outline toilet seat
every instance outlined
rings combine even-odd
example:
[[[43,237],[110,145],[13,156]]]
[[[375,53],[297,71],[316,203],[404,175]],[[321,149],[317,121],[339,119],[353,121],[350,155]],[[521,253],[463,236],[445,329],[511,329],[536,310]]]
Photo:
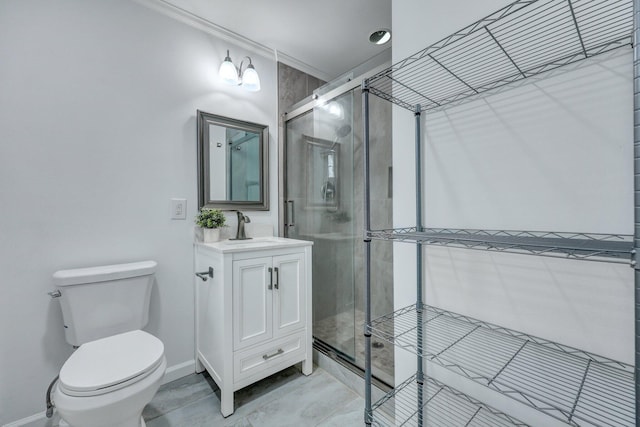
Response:
[[[144,378],[156,370],[162,363],[164,355],[164,345],[159,339],[141,330],[136,330],[85,343],[80,346],[69,358],[63,366],[60,372],[58,385],[61,392],[70,396],[95,396],[111,392],[128,386]]]

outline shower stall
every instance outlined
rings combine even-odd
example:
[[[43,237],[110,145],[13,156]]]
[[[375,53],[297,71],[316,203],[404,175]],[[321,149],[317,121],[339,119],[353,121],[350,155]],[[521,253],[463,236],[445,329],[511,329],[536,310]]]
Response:
[[[314,241],[312,270],[313,282],[313,330],[314,342],[317,347],[359,368],[364,368],[364,296],[363,217],[362,113],[360,85],[353,80],[323,95],[316,95],[314,100],[295,108],[285,116],[281,176],[282,189],[281,228],[285,237]],[[372,103],[370,107],[376,132],[371,132],[380,140],[372,142],[371,171],[376,184],[371,194],[372,210],[372,221],[381,228],[392,228],[391,135],[391,110],[385,101]],[[393,268],[391,245],[381,245],[379,249],[381,256],[372,267],[374,274],[372,285],[377,305],[373,312],[383,314],[393,310],[392,268]],[[375,342],[372,355],[375,377],[388,384],[393,384],[393,348]]]

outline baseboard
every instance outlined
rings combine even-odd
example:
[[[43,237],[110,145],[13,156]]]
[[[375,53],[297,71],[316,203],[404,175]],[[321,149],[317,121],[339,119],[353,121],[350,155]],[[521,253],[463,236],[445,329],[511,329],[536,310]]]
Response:
[[[193,359],[171,366],[167,368],[162,383],[165,384],[191,374],[195,373],[195,360]],[[46,411],[41,412],[3,425],[2,427],[22,427],[40,421],[46,420]],[[56,417],[55,413],[53,417]]]
[[[42,412],[23,418],[4,425],[1,427],[18,427],[25,426],[31,423],[46,419],[46,411],[42,411]]]
[[[194,373],[196,372],[195,368],[196,364],[194,359],[192,359],[179,364],[177,364],[167,368],[162,384],[165,384]]]

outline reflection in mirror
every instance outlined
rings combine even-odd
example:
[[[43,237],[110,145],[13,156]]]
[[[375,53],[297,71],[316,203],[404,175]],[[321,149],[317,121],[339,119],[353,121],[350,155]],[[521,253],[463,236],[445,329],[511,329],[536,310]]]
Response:
[[[220,173],[210,173],[210,200],[246,201],[260,201],[260,196],[259,186],[260,184],[259,169],[249,165],[259,165],[259,151],[260,141],[258,133],[215,125],[209,125],[209,159],[210,169]]]
[[[302,135],[307,144],[307,162],[306,169],[308,172],[306,185],[307,189],[307,196],[306,207],[325,207],[331,209],[337,209],[338,205],[337,183],[338,155],[340,147],[334,142],[307,135]]]
[[[339,206],[339,179],[338,172],[340,168],[339,162],[342,143],[342,139],[349,135],[352,130],[351,126],[347,124],[335,129],[335,135],[333,139],[329,140],[303,134],[303,138],[307,143],[307,177],[306,188],[307,199],[306,207],[319,207],[326,208],[330,211],[336,211]]]
[[[199,208],[240,209],[268,210],[268,130],[267,126],[236,120],[198,111],[198,142]]]

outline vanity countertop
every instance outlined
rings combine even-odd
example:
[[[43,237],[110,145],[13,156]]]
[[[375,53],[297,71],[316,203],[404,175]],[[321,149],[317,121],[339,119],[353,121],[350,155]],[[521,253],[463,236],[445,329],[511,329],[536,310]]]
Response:
[[[264,249],[277,249],[295,247],[308,246],[313,244],[313,242],[304,240],[293,239],[273,236],[266,237],[257,237],[246,240],[233,240],[227,239],[212,243],[195,242],[195,244],[221,253],[240,252],[245,252]]]

